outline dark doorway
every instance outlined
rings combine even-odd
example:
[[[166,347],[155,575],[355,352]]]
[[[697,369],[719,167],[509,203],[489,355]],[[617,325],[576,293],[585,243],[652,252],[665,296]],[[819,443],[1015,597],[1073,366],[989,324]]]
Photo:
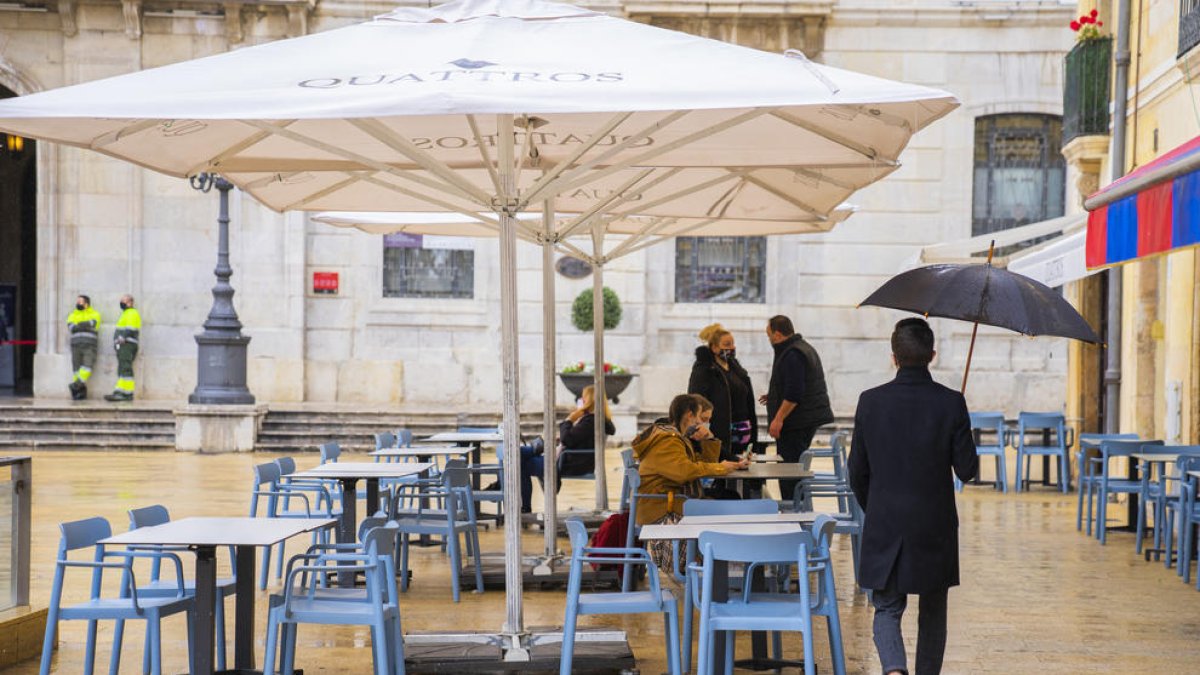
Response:
[[[0,133],[0,396],[32,394],[34,356],[37,337],[37,306],[36,302],[37,262],[37,186],[35,142],[31,139]],[[0,99],[15,96],[14,92],[0,86]]]

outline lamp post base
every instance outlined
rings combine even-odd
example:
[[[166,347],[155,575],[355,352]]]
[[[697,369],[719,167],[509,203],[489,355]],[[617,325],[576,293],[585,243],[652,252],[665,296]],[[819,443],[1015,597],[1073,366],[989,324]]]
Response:
[[[256,399],[247,387],[247,347],[250,337],[238,334],[230,336],[212,334],[207,332],[195,336],[198,347],[198,373],[197,386],[188,399],[189,404],[222,405],[253,405]]]

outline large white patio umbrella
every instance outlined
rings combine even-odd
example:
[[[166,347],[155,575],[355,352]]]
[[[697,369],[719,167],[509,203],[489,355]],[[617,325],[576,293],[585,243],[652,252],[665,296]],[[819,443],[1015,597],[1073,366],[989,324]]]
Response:
[[[274,209],[408,210],[491,211],[500,230],[504,431],[507,445],[518,446],[515,241],[518,230],[539,234],[516,220],[517,212],[541,210],[548,199],[589,201],[571,227],[580,231],[599,217],[634,212],[671,217],[670,206],[693,193],[713,197],[714,216],[748,216],[740,196],[756,190],[779,196],[775,210],[824,216],[851,193],[891,172],[910,136],[958,106],[951,94],[813,64],[799,54],[775,55],[606,16],[580,7],[529,0],[464,0],[428,9],[404,8],[366,23],[0,102],[0,131],[91,149],[178,177],[214,171]],[[508,659],[529,658],[524,643],[518,519],[506,520]],[[506,510],[517,511],[517,457],[506,453]]]

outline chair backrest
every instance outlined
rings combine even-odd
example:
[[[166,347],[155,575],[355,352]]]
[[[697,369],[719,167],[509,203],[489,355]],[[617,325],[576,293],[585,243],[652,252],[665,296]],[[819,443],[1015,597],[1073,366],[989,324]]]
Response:
[[[630,468],[636,468],[637,462],[634,456],[634,452],[632,448],[628,448],[620,451],[620,455],[622,460],[623,468],[627,469]]]
[[[1136,440],[1139,435],[1134,433],[1114,434],[1086,433],[1080,433],[1079,438],[1080,446],[1086,449],[1098,449],[1101,443],[1108,440]]]
[[[395,431],[396,441],[398,447],[411,447],[414,439],[414,435],[412,431],[406,428],[400,428]]]
[[[777,501],[769,499],[723,500],[700,499],[690,499],[683,503],[683,516],[730,515],[751,515],[774,514],[779,513],[779,505]]]
[[[279,469],[280,476],[288,476],[296,471],[296,463],[293,457],[283,457],[275,459],[275,462]]]
[[[459,426],[457,431],[463,433],[495,433],[498,429],[495,427],[485,427],[463,426]]]
[[[280,466],[275,461],[267,463],[256,465],[254,469],[255,477],[255,490],[266,484],[272,485],[276,484],[281,476]]]
[[[637,517],[637,495],[640,491],[641,479],[638,468],[627,468],[624,472],[624,478],[623,482],[627,490],[627,494],[623,496],[622,502],[628,507],[629,514],[630,528],[632,530]]]
[[[100,540],[112,536],[111,524],[104,518],[100,517],[95,517],[82,520],[60,523],[60,558],[64,558],[66,552],[86,548],[95,547]]]
[[[699,542],[700,550],[705,557],[731,562],[748,563],[779,563],[800,562],[806,559],[808,552],[812,546],[812,538],[808,533],[799,531],[795,532],[775,534],[739,534],[709,531],[700,533]]]
[[[587,547],[588,541],[588,535],[584,523],[578,519],[573,518],[565,521],[565,525],[568,533],[572,548],[572,558],[583,556],[583,550]]]
[[[130,530],[145,527],[149,527],[168,523],[170,520],[169,511],[162,505],[153,505],[151,506],[128,510],[130,522]]]
[[[1145,451],[1150,452],[1155,452],[1157,448],[1164,445],[1163,440],[1106,440],[1101,442],[1101,450],[1110,457],[1128,456],[1134,453]]]
[[[337,462],[341,452],[339,444],[332,441],[319,445],[321,460],[321,464],[333,462]]]
[[[1003,413],[995,412],[973,412],[968,414],[970,415],[970,422],[972,430],[994,433],[997,439],[995,445],[1002,447],[1006,446],[1004,429],[1005,425],[1005,418]]]
[[[1143,452],[1149,454],[1168,454],[1191,455],[1200,455],[1200,445],[1155,445],[1148,443]]]
[[[390,432],[382,432],[374,435],[375,443],[375,450],[392,449],[398,447],[396,436]]]

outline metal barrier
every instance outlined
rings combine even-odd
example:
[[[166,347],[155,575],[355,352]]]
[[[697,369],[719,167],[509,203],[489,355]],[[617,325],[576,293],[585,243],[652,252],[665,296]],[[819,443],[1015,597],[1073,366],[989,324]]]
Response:
[[[0,457],[0,611],[30,604],[30,557],[32,460],[27,456]]]

